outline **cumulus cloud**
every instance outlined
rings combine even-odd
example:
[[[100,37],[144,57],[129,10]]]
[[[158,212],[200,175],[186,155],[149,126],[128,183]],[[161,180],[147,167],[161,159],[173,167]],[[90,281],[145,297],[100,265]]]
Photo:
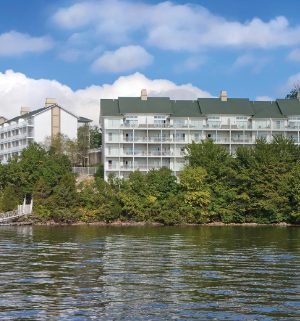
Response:
[[[291,90],[300,87],[300,72],[289,77],[286,84],[285,85],[282,89],[285,93],[286,94]]]
[[[139,73],[135,73],[131,75],[120,77],[112,84],[95,85],[74,91],[69,87],[55,80],[41,79],[33,79],[23,74],[9,70],[3,73],[0,72],[0,115],[10,118],[18,115],[21,106],[29,106],[34,110],[43,106],[46,97],[56,98],[58,103],[70,111],[78,115],[87,117],[91,119],[97,124],[99,120],[100,104],[100,98],[117,98],[120,96],[139,96],[142,88],[147,88],[149,96],[168,96],[172,99],[195,99],[199,97],[211,97],[210,93],[204,91],[199,88],[189,84],[178,85],[168,80],[162,79],[150,79]]]
[[[300,62],[300,49],[294,49],[296,50],[292,50],[289,54],[287,58],[289,61],[296,62]]]
[[[282,16],[275,17],[267,22],[255,17],[248,21],[243,22],[226,19],[212,13],[202,6],[195,4],[178,4],[171,1],[162,2],[155,4],[118,0],[102,0],[100,1],[80,1],[69,6],[58,9],[51,20],[60,27],[71,31],[88,30],[98,36],[101,35],[102,40],[115,43],[128,43],[137,34],[150,45],[164,49],[172,50],[197,51],[211,47],[254,48],[272,48],[280,46],[293,46],[300,43],[300,25],[290,26],[289,22],[286,17]]]
[[[107,51],[95,61],[92,65],[92,70],[96,72],[113,72],[115,73],[127,71],[144,67],[152,63],[153,58],[145,49],[140,46],[125,46],[118,49],[114,51]]]
[[[17,56],[21,55],[25,53],[43,52],[49,50],[54,46],[54,42],[48,37],[33,37],[27,34],[21,33],[15,31],[11,31],[6,33],[0,34],[0,56]]]

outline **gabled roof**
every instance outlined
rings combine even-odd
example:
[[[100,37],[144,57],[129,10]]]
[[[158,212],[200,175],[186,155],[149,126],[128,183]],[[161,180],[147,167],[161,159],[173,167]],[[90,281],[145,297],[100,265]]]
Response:
[[[80,118],[64,108],[56,104],[45,107],[44,107],[34,110],[23,115],[20,115],[11,119],[8,120],[3,124],[7,123],[14,122],[16,122],[20,119],[24,119],[32,117],[44,112],[45,111],[46,111],[53,108],[54,107],[58,107],[71,115],[77,118],[78,119]],[[81,118],[83,118],[82,116]],[[86,117],[85,119],[87,119]]]
[[[78,122],[83,123],[88,123],[92,122],[92,120],[81,116],[78,117]]]
[[[201,111],[199,105],[197,101],[177,100],[172,102],[173,116],[178,117],[199,117],[203,116],[201,113]]]
[[[285,118],[285,117],[281,112],[279,108],[277,103],[273,101],[255,101],[251,103],[254,110],[254,113],[253,118]]]
[[[101,112],[101,116],[118,116],[120,115],[119,104],[118,100],[112,99],[101,99],[101,104],[100,102],[101,109],[100,107]]]
[[[216,114],[223,115],[246,115],[251,116],[254,112],[252,107],[248,99],[241,99],[231,98],[226,101],[222,101],[218,98],[199,98],[198,101],[202,113],[206,115]]]
[[[43,111],[44,110],[46,110],[50,107],[44,108],[46,107],[43,107],[25,114],[23,115],[17,116],[13,118],[6,121],[5,123],[15,122],[22,118],[29,118]]]
[[[118,116],[128,114],[168,114],[177,117],[204,117],[208,115],[234,115],[253,116],[253,118],[283,118],[294,115],[300,115],[300,101],[297,99],[279,99],[273,102],[267,101],[249,101],[249,99],[231,98],[227,99],[227,101],[223,101],[219,98],[200,98],[196,101],[192,100],[171,100],[167,97],[148,97],[147,100],[143,100],[139,97],[122,97],[118,99],[101,99],[101,116]]]
[[[173,112],[172,108],[172,104],[169,98],[165,97],[148,97],[147,100],[141,100],[140,97],[121,97],[118,99],[119,105],[119,110],[121,114],[135,114],[140,113],[142,114],[146,113],[165,114],[172,114]]]
[[[296,115],[300,115],[300,101],[297,99],[277,99],[277,103],[283,115],[288,116]]]

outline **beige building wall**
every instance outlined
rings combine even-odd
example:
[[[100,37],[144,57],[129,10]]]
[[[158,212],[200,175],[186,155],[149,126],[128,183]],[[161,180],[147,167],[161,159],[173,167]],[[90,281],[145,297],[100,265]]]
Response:
[[[51,110],[51,136],[52,138],[61,133],[61,111],[59,107],[53,107]]]

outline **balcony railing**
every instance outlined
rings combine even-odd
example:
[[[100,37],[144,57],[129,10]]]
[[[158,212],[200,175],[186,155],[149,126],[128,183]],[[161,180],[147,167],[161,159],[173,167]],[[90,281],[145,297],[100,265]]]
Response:
[[[200,123],[199,124],[191,122],[189,123],[185,122],[179,123],[174,122],[172,123],[170,122],[153,124],[141,123],[126,123],[122,124],[106,125],[106,128],[116,128],[145,129],[164,129],[162,128],[171,129],[178,129],[182,128],[184,130],[188,129],[195,130],[205,130],[209,129],[214,130],[220,129],[221,130],[240,130],[284,130],[289,129],[296,130],[300,130],[300,123],[290,122],[286,124],[276,124],[272,119],[272,123],[261,124],[253,122],[241,122],[234,124],[223,124],[220,122],[207,122],[206,124]],[[0,134],[5,128],[5,131],[12,130],[15,128],[19,128],[27,125],[18,124],[13,126],[5,127],[0,128]]]
[[[33,121],[31,120],[27,120],[29,121],[20,122],[22,123],[13,124],[5,126],[0,126],[0,133],[7,132],[17,129],[22,128],[29,126],[30,126],[30,127],[34,125]]]

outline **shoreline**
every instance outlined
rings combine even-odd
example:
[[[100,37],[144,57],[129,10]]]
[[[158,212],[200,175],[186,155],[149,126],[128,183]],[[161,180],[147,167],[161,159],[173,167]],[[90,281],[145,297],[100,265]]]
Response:
[[[112,227],[173,227],[199,227],[203,226],[212,227],[226,227],[230,226],[237,227],[270,227],[268,226],[276,227],[299,227],[299,224],[292,224],[283,222],[279,223],[261,224],[263,223],[230,223],[216,222],[197,224],[184,224],[166,225],[161,223],[155,222],[127,222],[123,221],[105,222],[101,221],[91,222],[81,222],[83,221],[73,223],[53,222],[55,221],[39,222],[22,221],[20,222],[15,222],[4,224],[0,224],[0,226],[89,226]]]

